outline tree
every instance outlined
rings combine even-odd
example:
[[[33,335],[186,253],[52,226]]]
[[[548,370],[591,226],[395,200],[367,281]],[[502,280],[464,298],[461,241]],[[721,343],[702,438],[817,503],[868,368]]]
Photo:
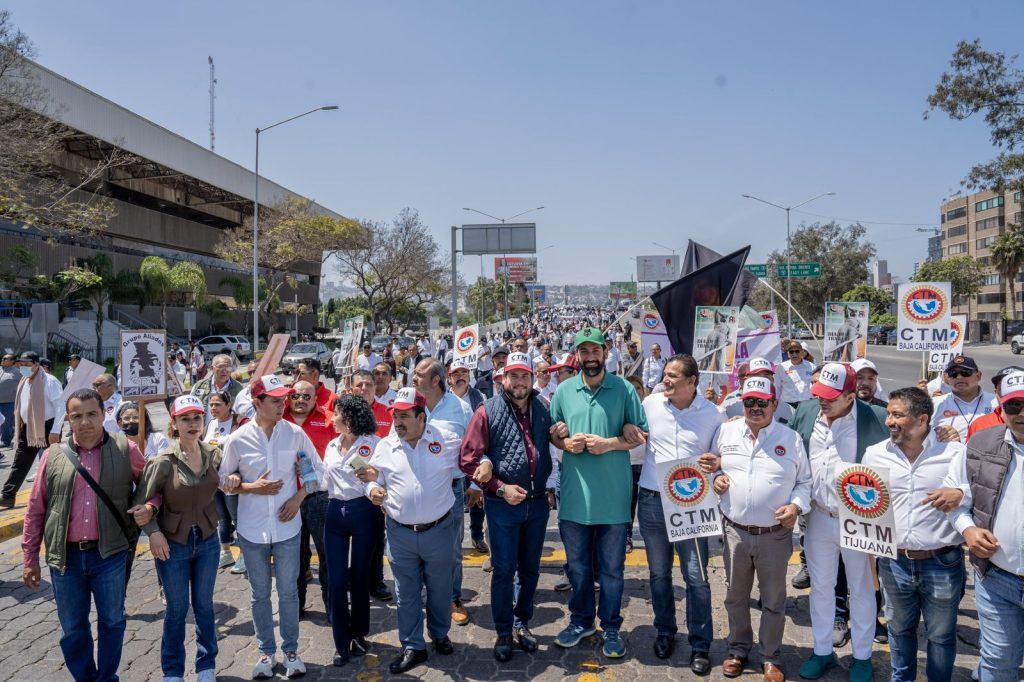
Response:
[[[477,322],[484,324],[492,322],[497,318],[494,314],[499,301],[503,303],[502,287],[502,280],[493,280],[481,276],[467,289],[467,304]]]
[[[206,285],[205,274],[200,266],[190,261],[180,261],[172,267],[162,258],[157,256],[148,256],[142,262],[139,269],[139,274],[146,289],[149,300],[159,304],[161,309],[161,327],[167,330],[167,318],[166,309],[173,292],[184,292],[192,296],[192,302],[197,306],[202,305],[206,295]]]
[[[446,257],[415,210],[405,207],[390,225],[370,221],[362,222],[363,234],[355,247],[338,253],[340,275],[356,287],[366,299],[375,326],[382,320],[393,321],[399,304],[406,303],[422,306],[438,301],[449,291],[448,272]]]
[[[963,298],[976,296],[980,290],[985,277],[985,271],[973,256],[963,255],[936,261],[928,261],[921,264],[917,272],[912,279],[916,282],[932,281],[937,282],[950,282],[953,296],[962,300],[956,304],[961,305]]]
[[[842,295],[839,300],[849,302],[860,302],[864,301],[869,303],[870,317],[871,324],[885,324],[878,319],[890,315],[890,308],[894,301],[892,296],[887,290],[862,283]]]
[[[343,253],[365,239],[362,228],[358,222],[348,218],[336,218],[322,214],[313,201],[292,196],[269,207],[260,206],[258,258],[267,286],[266,294],[261,292],[259,305],[261,317],[269,320],[270,313],[280,305],[282,289],[286,284],[294,289],[298,283],[293,273],[300,264],[311,262],[323,263],[331,254]],[[217,255],[231,262],[243,265],[251,271],[253,264],[253,228],[251,219],[247,219],[242,226],[226,232],[215,247]]]
[[[95,312],[96,361],[102,358],[102,330],[110,305],[114,303],[131,303],[138,304],[140,309],[145,305],[147,298],[145,287],[138,273],[127,270],[121,270],[115,273],[111,259],[103,252],[80,262],[82,267],[96,277],[91,285],[82,290],[81,298],[89,303]]]
[[[1016,319],[1016,279],[1024,265],[1024,231],[1019,227],[1014,226],[998,236],[990,247],[993,265],[1007,286],[1009,294],[1010,319]]]
[[[362,315],[366,318],[371,317],[370,309],[367,301],[364,296],[354,296],[343,299],[339,299],[335,311],[330,314],[328,325],[335,328],[340,328],[344,320]]]
[[[955,120],[965,120],[983,112],[993,145],[1003,151],[993,160],[975,165],[962,183],[970,189],[988,189],[999,192],[1010,190],[1024,190],[1024,153],[1015,151],[1024,144],[1024,72],[1012,66],[1016,56],[1008,58],[1003,53],[985,51],[977,39],[972,42],[960,41],[950,60],[950,71],[943,73],[934,91],[928,98],[929,109],[924,115],[927,119],[930,111],[940,110]]]

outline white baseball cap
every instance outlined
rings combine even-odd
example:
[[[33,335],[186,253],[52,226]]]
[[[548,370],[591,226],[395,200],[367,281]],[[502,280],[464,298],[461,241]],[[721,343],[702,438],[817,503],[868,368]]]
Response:
[[[523,353],[516,352],[509,355],[503,369],[505,373],[514,370],[524,370],[532,374],[533,370],[532,365],[527,355]]]
[[[285,385],[277,375],[265,375],[251,382],[250,387],[251,398],[255,398],[267,395],[278,397],[290,395],[293,391],[293,389]]]
[[[850,365],[835,363],[827,363],[821,369],[818,382],[811,387],[812,396],[829,400],[835,400],[844,392],[853,392],[856,387],[856,374]]]
[[[1020,371],[1014,371],[1003,377],[1000,386],[1000,403],[1003,404],[1011,400],[1018,399],[1024,399],[1024,372]]]
[[[176,398],[173,402],[170,416],[174,417],[191,412],[198,412],[205,413],[206,409],[202,401],[198,398],[192,395],[183,395]]]
[[[769,400],[775,397],[775,389],[773,381],[767,377],[759,376],[745,378],[741,392],[741,398],[759,398]]]
[[[750,359],[747,370],[747,376],[751,376],[763,372],[768,372],[774,374],[774,364],[765,358],[755,357]]]
[[[417,407],[426,408],[426,398],[414,388],[410,387],[398,389],[396,397],[389,409],[401,411],[408,410]]]
[[[862,370],[867,369],[873,371],[877,376],[878,371],[874,363],[865,358],[854,360],[850,365],[856,374]]]

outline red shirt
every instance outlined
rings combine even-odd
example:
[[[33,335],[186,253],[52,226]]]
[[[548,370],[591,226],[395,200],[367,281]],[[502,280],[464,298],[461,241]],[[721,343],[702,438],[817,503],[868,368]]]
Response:
[[[377,427],[376,435],[382,438],[387,437],[391,430],[393,422],[393,414],[390,409],[376,400],[373,399],[371,407],[377,422]]]
[[[327,415],[329,419],[334,409],[334,404],[338,396],[332,391],[328,389],[322,382],[318,382],[316,394],[316,401],[317,407],[321,409]],[[321,450],[321,457],[323,457],[323,453]]]
[[[303,424],[298,424],[293,417],[290,410],[286,409],[284,417],[285,420],[299,425],[312,442],[322,461],[325,455],[326,448],[330,441],[338,436],[328,414],[317,405],[307,416]]]
[[[993,412],[985,415],[974,420],[969,426],[967,437],[968,442],[977,431],[1004,424],[1004,420],[1001,406],[997,406]]]

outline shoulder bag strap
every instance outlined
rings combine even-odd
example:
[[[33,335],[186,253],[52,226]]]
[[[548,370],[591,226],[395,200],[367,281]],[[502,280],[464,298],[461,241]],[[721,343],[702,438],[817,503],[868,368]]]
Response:
[[[84,467],[74,450],[65,442],[60,442],[60,448],[64,454],[76,469],[78,473],[86,483],[103,503],[107,508],[117,522],[129,544],[133,543],[133,536],[127,524],[109,496],[99,485]]]

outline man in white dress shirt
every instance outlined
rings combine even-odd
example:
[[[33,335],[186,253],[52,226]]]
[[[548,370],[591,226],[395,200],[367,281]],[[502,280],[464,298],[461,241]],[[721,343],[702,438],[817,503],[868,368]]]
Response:
[[[373,351],[370,342],[364,342],[362,346],[362,353],[356,359],[356,368],[371,371],[378,364],[382,361],[381,356]]]
[[[801,343],[795,340],[790,342],[786,350],[789,359],[783,362],[776,378],[776,384],[779,400],[788,403],[795,409],[797,403],[811,398],[811,376],[816,368],[814,364],[806,359],[807,352]]]
[[[932,501],[932,492],[942,487],[944,478],[955,462],[963,462],[964,446],[957,442],[939,442],[930,426],[932,399],[920,388],[903,388],[892,392],[886,408],[890,439],[869,447],[862,461],[865,466],[885,468],[889,473],[889,485],[895,518],[897,554],[895,559],[879,557],[877,561],[878,580],[885,595],[885,609],[891,655],[891,679],[897,682],[912,682],[917,679],[917,634],[919,622],[923,616],[927,641],[927,680],[952,680],[956,646],[956,621],[965,578],[961,536]]]
[[[744,419],[727,422],[719,428],[712,451],[720,457],[720,472],[715,479],[714,487],[719,496],[724,528],[724,559],[729,579],[725,602],[729,622],[728,653],[722,669],[726,677],[737,677],[742,674],[754,644],[749,603],[756,575],[762,604],[758,637],[762,656],[762,674],[765,682],[783,682],[785,677],[780,667],[785,618],[787,565],[792,552],[792,532],[799,516],[810,511],[811,474],[809,464],[800,434],[774,420],[774,413],[778,403],[773,380],[765,375],[746,378],[741,389]]]
[[[976,569],[974,587],[980,631],[981,657],[978,678],[983,682],[1016,681],[1024,660],[1024,503],[1024,372],[1014,372],[1003,378],[1000,390],[1005,426],[995,426],[976,432],[967,445],[963,465],[953,466],[944,483],[946,487],[961,488],[965,494],[960,506],[950,515],[954,528],[962,534],[970,551],[970,561]]]
[[[298,581],[301,519],[299,511],[308,489],[297,485],[296,470],[300,451],[305,453],[318,481],[311,488],[323,489],[323,467],[315,447],[300,426],[283,420],[286,396],[293,392],[276,375],[268,375],[252,380],[250,387],[256,418],[235,430],[225,447],[219,472],[225,492],[239,492],[237,520],[238,543],[245,560],[250,584],[252,617],[261,655],[253,669],[253,679],[273,678],[277,647],[274,632],[274,618],[271,600],[272,576],[277,587],[280,630],[287,678],[305,674],[305,666],[298,654],[299,620]]]
[[[423,603],[421,594],[425,584],[427,594],[427,626],[435,651],[448,656],[455,651],[448,635],[451,625],[451,595],[454,558],[452,540],[456,520],[462,521],[461,508],[457,519],[452,510],[455,497],[452,488],[452,481],[458,471],[460,438],[453,433],[427,421],[425,397],[414,388],[402,388],[393,404],[394,420],[391,433],[377,444],[369,463],[376,474],[376,481],[367,484],[367,493],[374,504],[382,505],[385,511],[388,542],[387,551],[396,586],[399,638],[403,649],[390,665],[391,674],[402,674],[427,661],[427,653],[423,633]]]

